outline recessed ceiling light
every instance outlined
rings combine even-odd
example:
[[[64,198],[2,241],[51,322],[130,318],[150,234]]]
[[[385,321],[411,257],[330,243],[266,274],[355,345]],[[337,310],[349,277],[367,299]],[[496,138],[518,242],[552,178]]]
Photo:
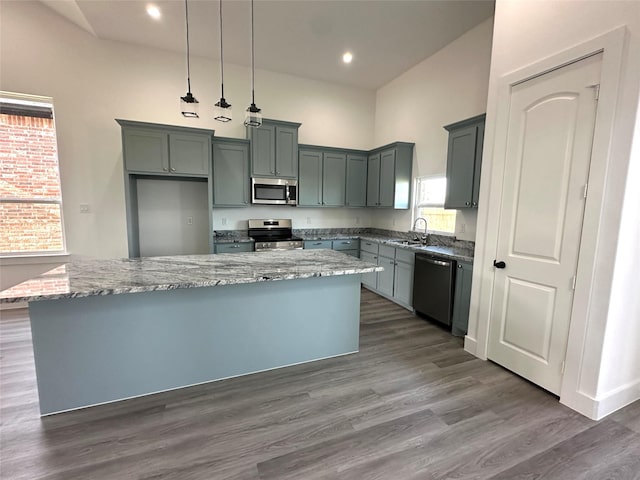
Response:
[[[344,63],[348,64],[352,62],[353,56],[351,52],[345,52],[342,58]]]
[[[154,5],[150,4],[148,4],[146,10],[148,14],[148,15],[155,19],[159,19],[161,17],[161,13],[158,7]]]

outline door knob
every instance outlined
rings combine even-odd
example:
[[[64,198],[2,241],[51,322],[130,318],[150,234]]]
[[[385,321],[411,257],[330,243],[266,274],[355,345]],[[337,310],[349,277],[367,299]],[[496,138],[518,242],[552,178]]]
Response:
[[[506,263],[503,261],[498,261],[494,260],[493,265],[496,268],[503,269],[506,267]]]

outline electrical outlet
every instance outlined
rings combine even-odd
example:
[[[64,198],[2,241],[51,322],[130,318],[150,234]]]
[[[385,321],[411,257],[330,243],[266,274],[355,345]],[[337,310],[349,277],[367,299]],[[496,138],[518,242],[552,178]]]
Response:
[[[222,217],[221,220],[221,224],[224,226],[228,225],[227,224],[227,219],[226,217]]]
[[[192,216],[188,216],[186,221],[187,225],[193,225],[193,218]]]
[[[82,203],[79,205],[80,209],[80,213],[89,213],[90,211],[89,205],[84,203]]]
[[[355,224],[358,225],[359,225],[360,221],[360,219],[357,215],[355,218]]]
[[[311,219],[310,217],[306,217],[306,221],[307,225],[310,225],[311,223]]]
[[[466,231],[466,224],[462,223],[463,224],[460,224],[459,232],[461,233],[465,233]]]

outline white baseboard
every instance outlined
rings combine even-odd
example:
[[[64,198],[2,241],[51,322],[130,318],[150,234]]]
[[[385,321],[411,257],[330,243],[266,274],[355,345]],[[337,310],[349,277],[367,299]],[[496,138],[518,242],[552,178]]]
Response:
[[[484,356],[478,354],[478,345],[477,340],[468,336],[465,336],[464,343],[464,350],[473,355],[483,360],[487,360],[488,359]]]
[[[599,420],[620,409],[636,401],[640,400],[640,378],[609,392],[597,399],[581,392],[572,392],[567,395],[562,395],[560,399],[561,403],[593,420]]]

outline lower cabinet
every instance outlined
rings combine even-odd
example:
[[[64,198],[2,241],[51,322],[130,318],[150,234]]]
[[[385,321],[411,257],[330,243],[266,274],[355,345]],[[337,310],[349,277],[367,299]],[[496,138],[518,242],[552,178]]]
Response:
[[[472,278],[472,263],[466,262],[458,261],[456,271],[453,312],[452,325],[452,334],[458,336],[462,336],[466,335],[467,331],[469,315]]]
[[[415,253],[406,249],[393,247],[386,245],[380,245],[370,241],[362,240],[360,258],[365,261],[378,264],[386,269],[382,272],[362,275],[362,284],[367,287],[412,311],[413,272]]]
[[[243,242],[241,243],[227,243],[215,244],[214,249],[216,254],[221,253],[229,253],[254,252],[254,244],[251,242]]]
[[[359,258],[360,256],[360,239],[339,239],[337,240],[313,240],[304,242],[304,249],[332,249]]]
[[[304,249],[331,249],[332,247],[332,241],[330,240],[318,240],[316,241],[304,241]]]

